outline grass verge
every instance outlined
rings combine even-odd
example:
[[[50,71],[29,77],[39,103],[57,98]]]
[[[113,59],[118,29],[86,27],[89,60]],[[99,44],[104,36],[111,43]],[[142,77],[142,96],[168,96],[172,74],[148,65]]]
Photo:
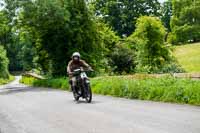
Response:
[[[52,88],[65,90],[69,90],[69,88],[68,79],[66,78],[60,78],[48,79],[44,79],[40,80],[33,77],[22,76],[22,79],[19,81],[22,83],[28,85],[39,87],[48,87]]]
[[[4,79],[0,78],[0,85],[9,83],[10,82],[14,80],[14,76],[9,76],[9,79]]]
[[[122,97],[130,99],[135,99],[146,100],[157,101],[186,104],[199,105],[200,105],[200,81],[196,80],[186,79],[179,79],[168,76],[167,77],[155,78],[151,78],[151,77],[140,79],[142,78],[136,79],[138,78],[116,77],[103,77],[95,78],[91,79],[92,84],[92,89],[94,93],[99,94],[105,95],[109,95],[117,97]],[[49,79],[41,80],[37,80],[33,78],[25,77],[23,77],[21,81],[23,83],[28,84],[34,86],[50,87],[57,88],[64,90],[68,90],[69,87],[68,82],[66,78]]]

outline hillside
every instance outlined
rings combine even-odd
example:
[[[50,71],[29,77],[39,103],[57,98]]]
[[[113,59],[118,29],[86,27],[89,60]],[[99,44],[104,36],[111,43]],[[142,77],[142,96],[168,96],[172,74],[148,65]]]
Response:
[[[175,56],[182,67],[188,72],[200,72],[200,43],[194,43],[196,44],[191,44],[179,46],[176,46],[174,53]]]

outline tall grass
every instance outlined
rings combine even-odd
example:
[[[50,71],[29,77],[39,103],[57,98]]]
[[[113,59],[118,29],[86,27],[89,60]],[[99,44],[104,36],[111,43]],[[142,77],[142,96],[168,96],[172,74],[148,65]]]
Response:
[[[0,78],[0,85],[9,83],[10,82],[14,80],[14,76],[9,76],[9,78],[8,79],[4,79]]]
[[[157,78],[152,78],[150,77],[141,79],[141,76],[139,79],[135,78],[123,77],[103,77],[95,78],[91,79],[91,84],[93,92],[97,94],[108,95],[114,96],[117,97],[122,97],[132,99],[150,100],[155,101],[159,101],[177,103],[200,105],[200,81],[197,81],[189,79],[179,79],[168,76],[167,77]],[[69,87],[68,82],[66,78],[50,79],[42,80],[38,80],[32,79],[29,81],[30,78],[23,77],[22,82],[30,84],[34,86],[38,86],[49,87],[58,88],[66,90],[68,90]]]
[[[158,101],[168,102],[179,103],[186,103],[191,104],[200,105],[200,81],[196,81],[188,79],[178,79],[170,77],[156,78],[150,78],[139,80],[141,79],[123,79],[115,77],[116,78],[104,78],[94,79],[93,82],[93,91],[98,94],[109,95],[110,95],[118,97],[123,97],[133,99],[149,100]]]
[[[32,77],[30,77],[22,76],[22,80],[21,78],[20,82],[25,84],[34,86],[39,87],[48,87],[52,88],[65,90],[69,90],[69,88],[68,79],[66,78],[61,78],[47,79],[39,80]]]

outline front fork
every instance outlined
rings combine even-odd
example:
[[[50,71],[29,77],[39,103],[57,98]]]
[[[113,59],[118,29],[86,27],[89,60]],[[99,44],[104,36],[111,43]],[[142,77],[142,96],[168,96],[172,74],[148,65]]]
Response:
[[[85,92],[87,91],[86,88],[88,85],[89,83],[90,85],[90,82],[88,78],[84,77],[85,78],[79,78],[81,79],[76,78],[76,82],[74,86],[73,87],[73,82],[71,79],[70,82],[69,82],[71,86],[71,90],[74,91],[75,91],[75,94],[76,92],[79,96],[80,94],[78,92],[78,89],[81,89],[81,94],[84,98],[85,96]],[[81,80],[81,82],[78,82],[78,80]],[[77,87],[79,88],[76,88]]]

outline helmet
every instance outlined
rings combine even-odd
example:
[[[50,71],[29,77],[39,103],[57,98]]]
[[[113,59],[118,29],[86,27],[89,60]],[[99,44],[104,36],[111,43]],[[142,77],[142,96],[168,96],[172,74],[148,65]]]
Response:
[[[74,52],[72,56],[72,58],[75,57],[79,57],[80,59],[80,53],[78,52]]]

